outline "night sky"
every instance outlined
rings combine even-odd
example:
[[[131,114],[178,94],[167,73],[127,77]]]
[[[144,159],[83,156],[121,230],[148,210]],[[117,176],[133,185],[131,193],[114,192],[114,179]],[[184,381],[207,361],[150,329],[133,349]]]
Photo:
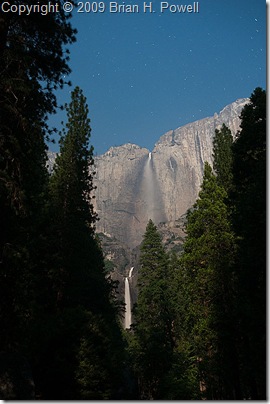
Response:
[[[262,0],[199,0],[199,13],[174,13],[167,10],[160,12],[161,1],[153,1],[153,12],[143,12],[143,1],[138,0],[118,2],[119,5],[138,5],[139,13],[110,13],[110,1],[105,0],[105,13],[83,13],[73,12],[72,25],[78,29],[77,42],[70,47],[72,74],[68,77],[72,82],[72,86],[56,93],[60,103],[69,102],[71,89],[77,85],[81,87],[87,99],[92,130],[92,143],[96,154],[102,154],[110,147],[130,142],[152,150],[159,137],[169,130],[214,114],[238,98],[249,97],[257,86],[266,88],[266,3]],[[50,118],[51,125],[61,128],[60,123],[63,118],[62,113]],[[169,5],[194,4],[178,0]],[[58,146],[50,144],[49,149],[58,152]]]

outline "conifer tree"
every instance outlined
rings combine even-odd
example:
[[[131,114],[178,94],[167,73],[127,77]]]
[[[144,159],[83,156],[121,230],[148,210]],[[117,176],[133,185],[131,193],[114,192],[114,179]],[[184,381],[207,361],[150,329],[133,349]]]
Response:
[[[170,368],[173,347],[172,324],[172,314],[170,304],[169,273],[168,258],[162,245],[160,236],[154,224],[151,219],[148,223],[141,247],[140,265],[140,269],[138,281],[138,300],[135,312],[134,336],[135,340],[135,371],[138,377],[139,383],[140,399],[158,399],[162,398],[162,384],[166,374]]]
[[[165,377],[164,388],[164,397],[168,400],[193,400],[200,399],[199,384],[199,378],[197,366],[197,358],[192,351],[192,345],[190,340],[189,313],[189,295],[187,289],[187,282],[185,270],[181,262],[181,255],[177,257],[176,253],[172,253],[170,257],[170,266],[171,280],[169,285],[171,294],[172,310],[173,320],[172,325],[174,345],[171,368]]]
[[[238,301],[238,312],[240,328],[240,336],[239,340],[242,368],[242,380],[244,399],[265,399],[266,395],[266,92],[260,88],[256,88],[250,98],[250,103],[243,108],[241,116],[241,129],[233,146],[233,161],[234,191],[231,198],[235,208],[233,221],[235,231],[238,237],[238,245],[239,251],[236,266]]]
[[[68,64],[68,50],[63,49],[75,40],[75,33],[62,9],[59,13],[48,13],[45,17],[39,13],[21,14],[0,10],[0,209],[1,213],[0,218],[0,324],[5,333],[1,333],[0,342],[3,351],[12,350],[22,350],[29,332],[28,327],[34,305],[34,279],[39,269],[39,262],[36,252],[36,242],[39,236],[39,226],[42,215],[42,208],[47,176],[45,167],[46,157],[46,148],[44,140],[48,133],[46,122],[47,115],[55,111],[56,105],[55,89],[63,86],[62,76],[70,72]],[[31,1],[16,1],[12,5],[32,5]],[[57,1],[50,2],[56,5]],[[43,1],[38,3],[48,4]]]
[[[229,193],[231,189],[232,185],[232,150],[233,138],[230,130],[224,123],[220,130],[216,129],[215,134],[213,141],[213,159],[214,157],[213,166],[214,170],[217,176],[217,181],[219,185],[223,186],[227,193]]]
[[[14,213],[20,216],[31,211],[36,196],[35,192],[40,185],[40,172],[45,162],[45,150],[44,137],[48,134],[46,120],[49,113],[55,112],[57,105],[54,90],[64,85],[63,75],[69,74],[70,70],[68,63],[68,51],[65,46],[75,41],[75,32],[68,21],[71,16],[66,15],[58,2],[52,0],[51,5],[58,5],[60,12],[43,15],[39,13],[22,14],[0,11],[0,103],[1,107],[0,124],[1,141],[0,146],[1,163],[0,167],[1,177],[1,186],[6,194],[7,204]],[[32,1],[26,0],[23,5],[32,6]],[[16,0],[14,5],[20,6],[23,2]],[[48,4],[43,1],[38,3]]]
[[[111,285],[105,274],[102,251],[96,238],[94,228],[97,217],[91,202],[93,187],[93,147],[89,144],[91,131],[86,100],[80,88],[76,87],[71,95],[71,101],[67,108],[68,121],[61,137],[60,153],[56,160],[55,170],[50,180],[49,221],[47,232],[47,246],[50,256],[47,253],[47,270],[44,274],[46,284],[50,287],[50,305],[46,302],[46,315],[41,315],[42,325],[37,318],[36,332],[39,336],[35,354],[34,374],[37,380],[37,388],[42,399],[104,399],[113,397],[121,374],[121,334],[116,318],[116,311],[111,300]],[[38,328],[38,324],[42,330],[46,328],[47,332],[45,341]]]
[[[60,153],[56,159],[54,170],[51,180],[51,188],[53,201],[62,206],[62,213],[63,217],[76,217],[84,222],[90,229],[94,230],[94,226],[97,216],[94,210],[91,202],[92,192],[94,188],[93,183],[93,172],[92,168],[94,163],[93,156],[93,146],[89,146],[91,132],[90,121],[88,117],[89,110],[81,89],[77,86],[71,94],[71,104],[66,106],[68,122],[62,132],[60,140]]]
[[[200,389],[203,397],[209,399],[228,399],[239,398],[238,366],[235,353],[235,341],[233,299],[232,265],[234,261],[234,238],[228,218],[227,208],[225,203],[226,193],[224,189],[218,185],[209,163],[205,163],[204,177],[198,200],[188,214],[187,233],[187,238],[184,245],[184,252],[181,258],[184,273],[186,296],[186,334],[193,357],[196,357],[199,374]]]
[[[58,286],[58,300],[57,304],[62,305],[61,300],[71,299],[75,292],[74,299],[94,299],[96,288],[95,282],[90,282],[90,278],[94,278],[104,285],[103,262],[99,246],[94,236],[95,224],[97,217],[91,201],[93,197],[92,192],[94,188],[93,181],[93,148],[90,144],[91,131],[88,107],[81,89],[77,86],[71,94],[71,103],[66,107],[68,120],[61,136],[60,143],[60,154],[57,156],[53,174],[50,181],[50,189],[53,223],[55,227],[54,233],[58,240],[57,249],[63,266],[62,279],[57,278]],[[92,270],[89,269],[89,259],[91,265]],[[98,295],[95,302],[97,306]],[[69,303],[65,301],[64,306]]]

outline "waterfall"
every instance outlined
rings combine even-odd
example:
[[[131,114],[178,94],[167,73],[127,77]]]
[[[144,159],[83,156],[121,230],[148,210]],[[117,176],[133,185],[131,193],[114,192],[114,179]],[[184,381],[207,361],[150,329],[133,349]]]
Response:
[[[129,278],[133,277],[132,276],[132,274],[134,267],[131,267],[130,271],[129,272]]]
[[[145,209],[147,220],[151,219],[155,222],[154,206],[155,208],[155,183],[153,169],[153,165],[151,152],[149,152],[148,158],[146,162],[144,173],[144,190],[145,200],[146,204]]]
[[[129,278],[133,277],[132,276],[133,271],[134,267],[131,267],[130,271],[129,269],[129,273],[128,277],[125,278],[125,305],[126,303],[125,310],[125,329],[130,328],[131,322],[131,304],[130,289]]]
[[[129,329],[131,324],[131,304],[130,293],[130,289],[129,280],[127,276],[125,279],[125,302],[126,306],[125,317],[125,329]]]
[[[160,187],[158,177],[159,172],[158,171],[155,162],[159,155],[154,153],[149,152],[144,158],[144,167],[143,167],[140,185],[140,193],[139,198],[140,202],[140,206],[139,208],[143,216],[142,223],[146,224],[150,219],[156,224],[160,222],[166,221],[166,216],[164,211],[163,196]]]

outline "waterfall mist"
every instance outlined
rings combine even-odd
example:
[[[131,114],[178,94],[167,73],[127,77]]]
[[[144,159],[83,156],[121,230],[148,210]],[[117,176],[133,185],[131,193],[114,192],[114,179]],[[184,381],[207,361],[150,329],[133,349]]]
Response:
[[[153,157],[150,151],[144,167],[142,183],[142,196],[144,203],[144,212],[147,222],[150,218],[156,223],[167,220],[164,213],[162,197],[158,183],[156,177],[156,173],[155,173]]]

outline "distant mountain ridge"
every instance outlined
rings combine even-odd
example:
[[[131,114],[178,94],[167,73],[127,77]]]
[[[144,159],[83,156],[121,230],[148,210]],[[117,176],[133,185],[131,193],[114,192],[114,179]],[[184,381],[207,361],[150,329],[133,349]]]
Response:
[[[128,143],[117,147],[111,147],[105,154],[95,157],[95,169],[96,173],[95,182],[96,188],[94,204],[100,219],[97,225],[97,231],[110,237],[114,237],[132,248],[140,244],[147,223],[150,218],[157,224],[160,222],[173,224],[177,220],[192,206],[197,198],[203,176],[203,168],[206,161],[212,164],[212,142],[215,130],[220,128],[224,122],[229,127],[234,137],[239,129],[241,109],[250,101],[246,98],[242,98],[226,106],[212,117],[208,117],[169,131],[159,138],[152,152],[137,145]]]

